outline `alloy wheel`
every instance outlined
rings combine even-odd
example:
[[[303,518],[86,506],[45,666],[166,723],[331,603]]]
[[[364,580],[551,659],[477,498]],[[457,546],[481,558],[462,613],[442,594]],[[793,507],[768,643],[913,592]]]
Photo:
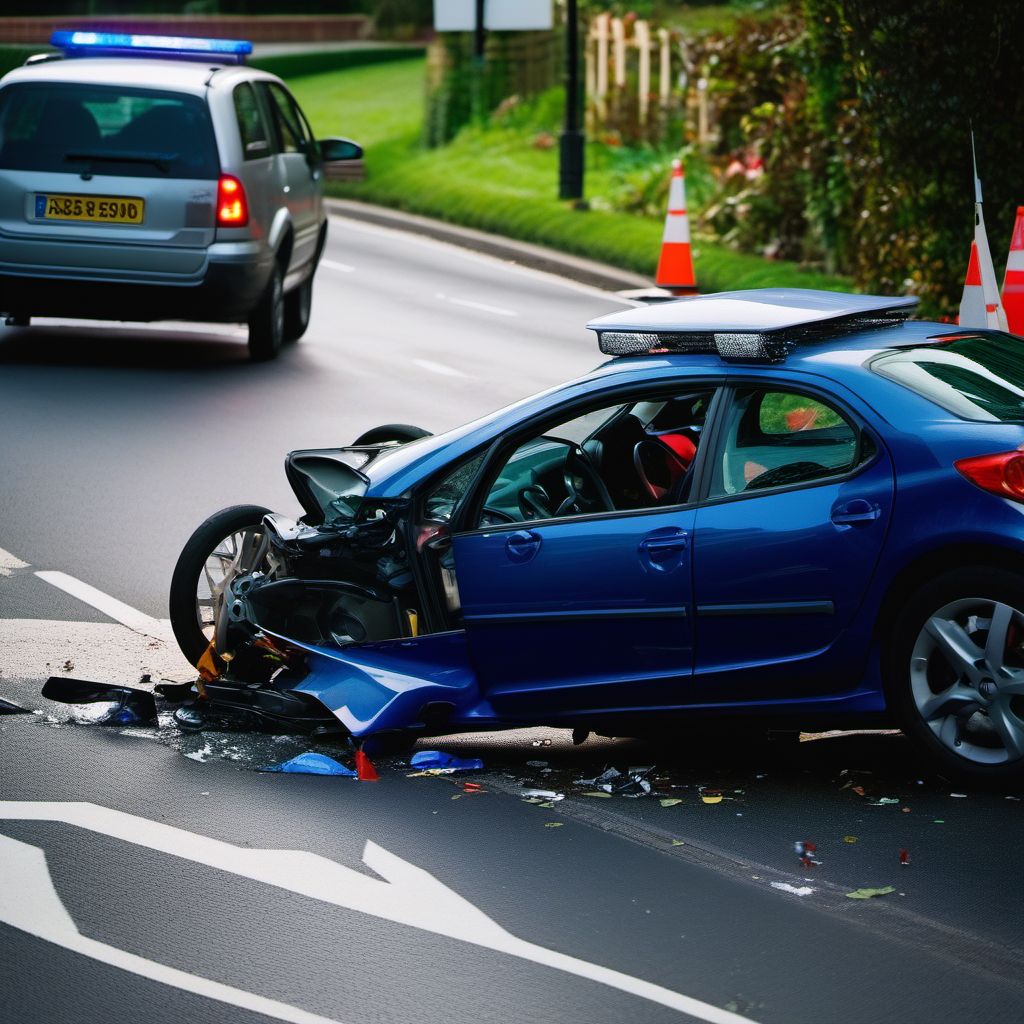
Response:
[[[948,603],[929,616],[920,631],[910,657],[911,692],[918,714],[940,743],[957,756],[977,765],[1003,764],[1024,758],[1024,612],[1009,604],[985,598],[963,598]]]
[[[206,559],[202,572],[197,582],[196,599],[196,615],[201,630],[208,640],[213,639],[224,593],[229,583],[236,577],[260,569],[266,571],[267,565],[265,535],[261,525],[233,532],[221,540]]]

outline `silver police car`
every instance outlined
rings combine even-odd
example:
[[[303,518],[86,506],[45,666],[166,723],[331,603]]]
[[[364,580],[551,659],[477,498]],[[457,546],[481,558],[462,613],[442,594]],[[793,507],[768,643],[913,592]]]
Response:
[[[60,316],[115,320],[192,320],[248,323],[250,356],[256,361],[274,358],[283,343],[300,338],[309,322],[313,277],[325,243],[327,225],[322,200],[323,162],[360,158],[360,147],[347,139],[316,140],[298,104],[279,78],[243,64],[251,45],[244,42],[60,31],[53,38],[61,53],[36,59],[0,78],[0,313],[9,324],[28,325],[32,316]]]

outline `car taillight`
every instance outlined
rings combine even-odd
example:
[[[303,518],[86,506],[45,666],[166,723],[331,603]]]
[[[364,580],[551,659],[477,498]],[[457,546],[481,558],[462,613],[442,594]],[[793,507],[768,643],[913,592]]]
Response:
[[[231,175],[224,174],[219,178],[217,202],[217,227],[241,227],[248,224],[248,208],[244,188],[240,180]]]
[[[1024,447],[1015,450],[961,459],[954,462],[955,468],[970,481],[988,492],[1014,500],[1024,502]]]

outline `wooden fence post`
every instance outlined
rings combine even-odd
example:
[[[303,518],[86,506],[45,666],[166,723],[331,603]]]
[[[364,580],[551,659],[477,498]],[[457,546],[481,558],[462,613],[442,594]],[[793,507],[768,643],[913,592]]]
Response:
[[[651,89],[651,59],[650,47],[651,43],[649,27],[646,21],[638,20],[634,26],[634,40],[639,53],[638,76],[638,111],[639,122],[642,127],[647,124]]]

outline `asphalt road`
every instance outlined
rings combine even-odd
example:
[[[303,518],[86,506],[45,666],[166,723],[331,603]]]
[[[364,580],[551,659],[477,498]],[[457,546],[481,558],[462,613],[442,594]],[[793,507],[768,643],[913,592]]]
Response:
[[[459,738],[434,745],[483,757],[482,793],[465,792],[461,777],[411,777],[401,762],[382,762],[380,783],[255,772],[304,748],[293,739],[216,733],[183,738],[171,727],[120,730],[79,724],[38,696],[39,681],[52,672],[131,682],[141,673],[186,678],[189,669],[161,638],[167,582],[180,545],[198,522],[221,505],[252,501],[295,512],[280,466],[287,449],[342,444],[378,422],[411,422],[438,431],[585,370],[599,359],[582,323],[621,304],[611,296],[403,234],[336,220],[317,288],[310,334],[273,365],[250,366],[237,329],[52,324],[0,331],[0,694],[38,713],[0,717],[0,1017],[16,1021],[257,1021],[277,1006],[278,1019],[388,1022],[729,1020],[732,1014],[761,1022],[986,1021],[1024,1018],[1020,801],[995,792],[964,791],[926,772],[901,736],[825,737],[800,743],[683,737],[669,749],[593,737],[577,749],[556,731]],[[657,797],[598,799],[585,781],[604,766],[652,765]],[[82,602],[34,573],[61,572],[124,605]],[[792,849],[798,839],[816,842],[818,866],[802,867]],[[566,794],[550,807],[522,800],[528,786]],[[368,840],[401,861],[390,876],[364,847]],[[893,885],[894,892],[868,901],[849,900],[854,888]],[[320,855],[315,861],[260,852],[281,849]],[[113,622],[135,612],[135,630]]]

